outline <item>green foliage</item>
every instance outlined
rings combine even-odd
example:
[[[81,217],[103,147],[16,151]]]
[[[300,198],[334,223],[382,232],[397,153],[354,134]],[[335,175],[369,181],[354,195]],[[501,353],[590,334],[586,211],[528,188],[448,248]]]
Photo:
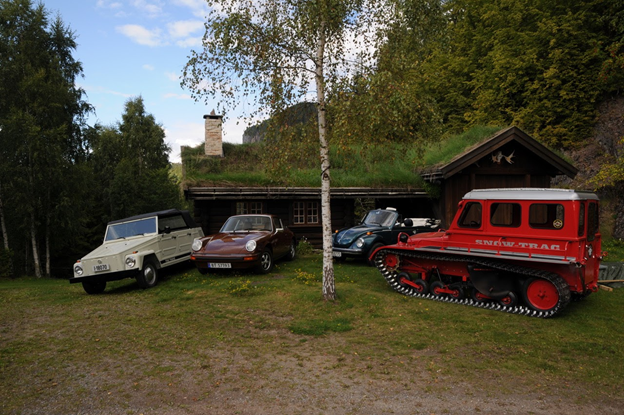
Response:
[[[255,144],[233,145],[224,148],[225,157],[221,159],[210,158],[203,155],[203,146],[183,150],[182,157],[185,162],[185,182],[203,186],[219,185],[268,186],[273,185],[311,187],[320,186],[321,180],[316,156],[311,154],[305,143],[291,145],[288,154],[288,163],[282,166],[277,174],[275,164],[271,162],[276,150],[272,143],[257,143]],[[370,186],[377,187],[410,186],[422,187],[422,180],[418,174],[423,162],[422,153],[417,146],[407,146],[403,143],[388,142],[380,144],[341,146],[335,145],[330,146],[330,156],[332,160],[332,185],[338,187]],[[267,160],[260,164],[257,160]]]
[[[82,74],[82,65],[72,57],[76,46],[75,35],[59,18],[51,19],[43,4],[34,4],[29,0],[0,0],[0,185],[12,248],[33,246],[30,256],[15,252],[16,268],[33,270],[39,276],[41,265],[34,260],[42,257],[38,249],[50,252],[50,256],[44,258],[46,273],[50,272],[50,258],[76,245],[81,223],[89,215],[88,202],[90,188],[80,186],[89,181],[90,171],[83,166],[88,157],[85,118],[92,108],[84,99],[84,92],[76,82]],[[26,264],[20,262],[30,258]]]
[[[313,253],[314,252],[314,248],[312,244],[306,239],[308,238],[303,237],[298,241],[296,249],[297,255],[308,255]]]
[[[100,192],[99,204],[103,209],[102,215],[107,219],[106,221],[158,210],[178,207],[182,204],[178,181],[172,173],[166,156],[170,150],[164,140],[165,136],[163,127],[157,123],[152,115],[146,112],[142,97],[127,100],[121,122],[115,127],[106,127],[99,130],[99,135],[93,137],[93,151],[91,158]]]
[[[431,166],[448,162],[454,157],[464,152],[470,147],[495,134],[502,127],[488,126],[475,126],[460,134],[451,136],[438,142],[432,143],[428,146],[423,157],[425,166]]]
[[[589,136],[594,121],[596,104],[607,86],[598,79],[604,57],[603,47],[610,42],[601,20],[610,2],[594,1],[590,2],[520,1],[505,0],[500,2],[453,0],[445,3],[449,23],[447,29],[448,41],[443,41],[427,61],[423,86],[429,89],[438,100],[445,122],[452,127],[463,129],[464,125],[484,124],[517,125],[531,133],[548,145],[555,147],[577,145]]]
[[[12,267],[14,254],[12,250],[8,250],[0,247],[0,278],[6,278],[13,277],[13,271]]]
[[[259,294],[258,287],[253,285],[251,280],[237,279],[228,282],[227,291],[231,295],[239,297],[244,297],[257,294]]]
[[[294,279],[297,281],[302,283],[306,285],[316,285],[322,281],[322,276],[311,273],[300,269],[295,269],[295,275]]]

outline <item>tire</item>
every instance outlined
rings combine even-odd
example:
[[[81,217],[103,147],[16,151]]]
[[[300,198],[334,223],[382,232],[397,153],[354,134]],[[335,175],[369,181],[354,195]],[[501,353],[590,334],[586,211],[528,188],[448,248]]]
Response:
[[[82,282],[83,289],[84,289],[87,294],[100,294],[105,291],[106,285],[106,281],[93,281],[91,282]]]
[[[445,293],[439,292],[439,288],[440,289],[444,288],[444,284],[439,281],[436,281],[431,283],[430,288],[430,292],[433,296],[437,297],[441,297],[445,295],[447,294]]]
[[[513,307],[517,305],[518,303],[518,299],[517,295],[513,292],[510,291],[507,296],[506,296],[500,300],[499,299],[499,304],[506,306]]]
[[[145,260],[142,271],[137,275],[136,279],[140,287],[144,289],[153,287],[157,285],[158,281],[158,269],[156,265],[153,260]]]
[[[293,240],[291,243],[288,254],[286,256],[286,260],[291,261],[295,259],[296,255],[296,242]]]
[[[272,252],[269,249],[265,249],[262,253],[260,257],[260,263],[257,268],[258,272],[265,274],[269,273],[273,269],[273,265],[274,265]]]
[[[367,256],[366,257],[366,261],[369,266],[375,266],[375,262],[369,259],[372,253],[379,248],[383,246],[384,246],[384,244],[377,242],[379,243],[375,243],[368,252]]]
[[[536,278],[532,278],[527,280],[524,286],[524,297],[527,305],[532,309],[538,311],[548,312],[556,308],[559,304],[560,298],[560,294],[556,286],[546,279]]]

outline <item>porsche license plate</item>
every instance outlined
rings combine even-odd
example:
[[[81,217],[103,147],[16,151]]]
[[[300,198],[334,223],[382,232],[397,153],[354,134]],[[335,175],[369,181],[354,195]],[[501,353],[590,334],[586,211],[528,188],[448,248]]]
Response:
[[[109,271],[110,269],[110,265],[108,264],[99,264],[93,266],[93,270],[94,272],[98,272]]]
[[[231,268],[231,263],[209,263],[208,266],[210,268]]]

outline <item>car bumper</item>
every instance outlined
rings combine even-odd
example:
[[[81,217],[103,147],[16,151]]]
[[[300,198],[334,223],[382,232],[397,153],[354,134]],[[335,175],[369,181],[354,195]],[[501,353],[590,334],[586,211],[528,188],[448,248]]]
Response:
[[[364,250],[360,249],[344,248],[335,247],[332,249],[332,253],[333,257],[338,258],[346,258],[344,257],[353,258],[361,258],[365,256]]]
[[[69,279],[69,282],[73,284],[74,283],[91,282],[98,281],[114,281],[123,279],[127,278],[131,278],[135,277],[138,272],[138,269],[131,269],[133,270],[128,270],[98,274],[82,276],[79,277],[75,276]]]
[[[225,269],[243,269],[255,267],[260,265],[260,254],[241,255],[223,256],[212,256],[197,254],[191,254],[191,260],[197,268],[210,270]]]

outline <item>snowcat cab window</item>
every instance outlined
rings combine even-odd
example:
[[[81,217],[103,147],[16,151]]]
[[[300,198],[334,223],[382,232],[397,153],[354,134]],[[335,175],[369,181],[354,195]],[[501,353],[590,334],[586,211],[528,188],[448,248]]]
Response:
[[[590,201],[588,208],[588,224],[587,229],[588,227],[587,241],[594,241],[595,237],[599,230],[599,211],[598,207],[596,203],[591,203]]]
[[[459,219],[458,224],[460,227],[473,228],[480,228],[482,221],[482,208],[481,203],[475,202],[468,202],[465,206]]]
[[[490,210],[490,223],[494,226],[515,227],[519,227],[521,222],[521,208],[520,204],[514,203],[492,203]]]
[[[585,204],[581,202],[579,212],[578,232],[578,236],[580,237],[584,236],[585,228]]]
[[[535,204],[531,204],[529,210],[529,224],[532,228],[558,230],[563,229],[564,225],[564,207],[560,204],[555,204],[537,203]]]

